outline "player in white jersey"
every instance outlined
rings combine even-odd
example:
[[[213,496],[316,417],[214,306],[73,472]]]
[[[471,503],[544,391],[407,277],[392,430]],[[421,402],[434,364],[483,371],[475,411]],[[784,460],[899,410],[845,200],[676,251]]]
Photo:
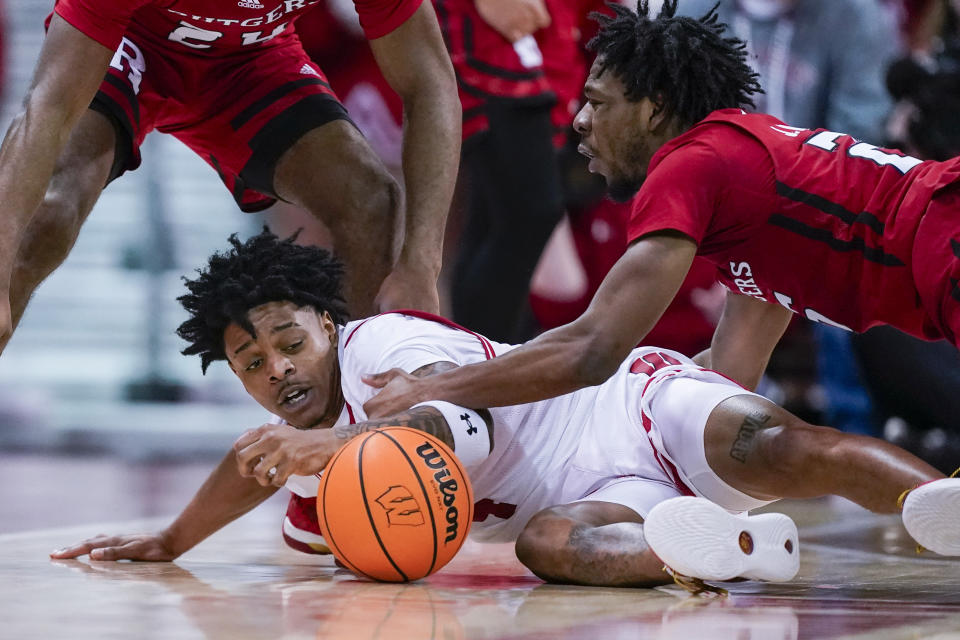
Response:
[[[954,524],[960,516],[960,480],[949,479],[908,453],[883,441],[805,424],[773,404],[674,352],[652,348],[636,349],[607,383],[539,403],[484,410],[431,401],[382,420],[367,421],[363,406],[375,391],[363,383],[364,374],[396,367],[420,376],[490,358],[510,348],[441,319],[394,312],[347,324],[339,291],[342,268],[324,250],[296,245],[265,232],[243,243],[231,237],[232,251],[214,256],[180,300],[191,315],[178,332],[191,344],[183,353],[200,355],[204,369],[213,361],[226,359],[250,395],[280,420],[245,432],[183,512],[161,533],[98,537],[53,553],[59,559],[89,553],[92,559],[171,560],[287,484],[303,500],[315,492],[316,476],[335,452],[354,435],[385,425],[408,425],[438,436],[451,446],[468,470],[477,500],[472,536],[482,540],[516,540],[517,557],[539,577],[556,582],[617,586],[656,585],[665,581],[664,562],[678,573],[717,581],[740,576],[776,580],[790,579],[798,567],[796,528],[784,515],[735,516],[780,497],[807,497],[835,493],[881,513],[897,511],[897,497],[905,494],[904,523],[917,541],[941,553],[960,554],[960,537]],[[316,550],[320,531],[300,510],[285,526],[285,536]]]

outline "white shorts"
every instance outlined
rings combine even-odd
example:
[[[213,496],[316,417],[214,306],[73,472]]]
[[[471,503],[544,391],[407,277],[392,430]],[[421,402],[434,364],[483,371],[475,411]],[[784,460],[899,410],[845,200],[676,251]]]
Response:
[[[705,455],[704,432],[707,420],[714,409],[727,398],[740,395],[755,395],[714,372],[706,370],[691,370],[651,380],[641,399],[641,410],[647,436],[663,466],[665,472],[661,478],[626,476],[613,477],[577,501],[605,501],[627,506],[644,518],[654,505],[669,498],[691,494],[704,497],[732,512],[744,512],[772,502],[749,496],[726,483],[710,468]]]

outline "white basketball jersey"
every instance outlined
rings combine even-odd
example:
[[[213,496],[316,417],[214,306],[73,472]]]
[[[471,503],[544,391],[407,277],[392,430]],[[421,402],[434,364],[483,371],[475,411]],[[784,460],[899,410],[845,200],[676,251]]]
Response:
[[[668,485],[673,482],[666,467],[657,458],[641,416],[641,396],[650,377],[655,371],[697,369],[693,362],[679,353],[657,348],[637,348],[606,383],[536,403],[490,409],[493,419],[494,449],[486,460],[469,470],[475,498],[475,514],[470,536],[485,542],[514,540],[533,515],[544,508],[578,500],[618,477],[641,478]],[[367,420],[362,406],[378,391],[362,382],[361,375],[399,368],[409,372],[441,360],[463,365],[480,362],[516,347],[494,342],[436,316],[413,317],[395,312],[347,324],[342,330],[339,346],[341,384],[351,423]]]

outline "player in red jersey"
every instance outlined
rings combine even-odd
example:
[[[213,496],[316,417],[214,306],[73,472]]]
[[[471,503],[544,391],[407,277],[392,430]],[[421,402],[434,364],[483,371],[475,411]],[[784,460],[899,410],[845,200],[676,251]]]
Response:
[[[648,2],[640,2],[639,13],[615,6],[616,18],[600,20],[602,29],[591,45],[598,53],[585,87],[587,102],[573,124],[582,137],[581,152],[590,157],[591,170],[605,176],[612,196],[634,199],[628,239],[632,243],[604,281],[586,312],[572,323],[546,333],[504,357],[418,382],[394,372],[368,378],[376,386],[394,383],[368,404],[368,415],[393,412],[431,396],[474,407],[529,402],[602,382],[615,370],[616,363],[649,331],[675,294],[696,254],[713,262],[730,292],[710,349],[698,355],[697,361],[753,389],[793,313],[857,331],[886,323],[918,336],[960,341],[960,217],[960,162],[925,162],[830,131],[797,129],[764,115],[750,115],[741,110],[759,88],[756,76],[746,64],[744,43],[727,36],[713,11],[699,20],[674,16],[677,2],[668,0],[656,20],[647,18]]]
[[[0,148],[0,186],[3,228],[0,238],[0,349],[6,344],[34,288],[66,258],[87,215],[107,182],[139,164],[138,146],[151,129],[173,134],[213,166],[244,211],[256,211],[282,198],[310,211],[331,229],[338,252],[354,268],[346,293],[354,310],[365,313],[375,307],[413,306],[433,310],[438,306],[436,284],[445,216],[452,196],[460,142],[460,113],[453,72],[431,4],[420,0],[354,0],[360,20],[383,74],[403,100],[407,124],[404,154],[405,196],[350,120],[321,71],[307,58],[293,29],[294,20],[319,0],[57,0],[30,89]],[[396,261],[391,253],[406,200],[404,247]]]

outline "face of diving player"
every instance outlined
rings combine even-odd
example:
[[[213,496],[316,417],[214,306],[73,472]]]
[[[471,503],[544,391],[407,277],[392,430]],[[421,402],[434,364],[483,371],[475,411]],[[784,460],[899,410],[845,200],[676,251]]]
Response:
[[[254,329],[255,336],[233,322],[224,332],[224,345],[229,364],[248,392],[261,406],[297,428],[329,427],[337,420],[343,404],[337,348],[338,332],[335,324],[326,312],[318,312],[312,307],[300,307],[290,302],[271,302],[251,309],[247,316]]]
[[[645,179],[650,160],[654,154],[672,135],[666,135],[669,128],[664,111],[650,97],[631,102],[625,95],[625,86],[612,70],[602,71],[602,59],[598,57],[592,66],[584,88],[586,102],[574,120],[573,127],[582,136],[578,151],[590,159],[588,170],[603,175],[607,182],[610,196],[615,200],[623,202],[629,200],[639,189]]]

